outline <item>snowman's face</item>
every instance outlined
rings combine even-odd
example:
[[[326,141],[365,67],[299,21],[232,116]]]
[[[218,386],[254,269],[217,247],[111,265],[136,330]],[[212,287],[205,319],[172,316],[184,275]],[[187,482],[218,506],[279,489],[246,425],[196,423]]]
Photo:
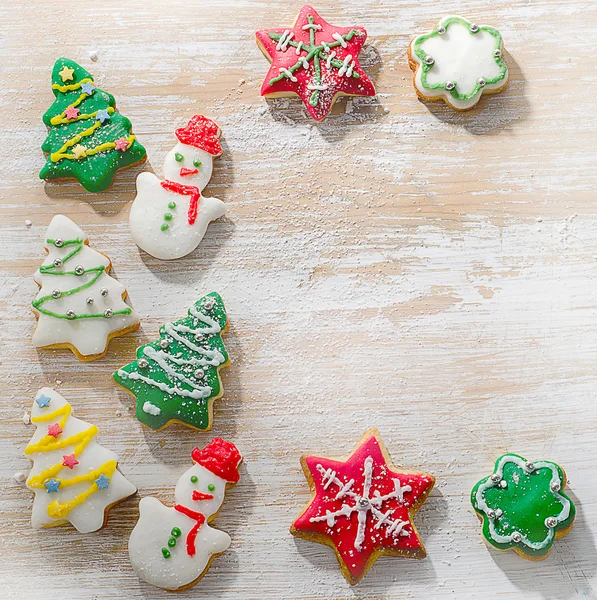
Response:
[[[175,497],[177,503],[202,513],[207,517],[218,511],[224,499],[226,482],[209,471],[200,465],[195,464],[182,475],[177,484],[175,490]]]
[[[165,179],[177,182],[186,185],[196,186],[202,191],[210,180],[212,174],[213,164],[213,156],[206,152],[195,147],[178,142],[174,148],[165,156],[163,172]]]

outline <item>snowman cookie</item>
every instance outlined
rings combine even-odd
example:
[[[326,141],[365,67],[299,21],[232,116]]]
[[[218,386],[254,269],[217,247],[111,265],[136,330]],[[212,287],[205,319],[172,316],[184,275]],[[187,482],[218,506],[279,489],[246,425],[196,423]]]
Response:
[[[479,26],[459,16],[447,16],[442,19],[435,29],[412,40],[408,50],[409,64],[414,73],[414,86],[418,96],[427,101],[443,101],[456,110],[468,110],[476,106],[482,95],[498,93],[506,87],[508,82],[508,69],[503,57],[503,40],[498,30],[488,26]]]
[[[169,260],[183,257],[193,251],[200,243],[210,222],[224,215],[226,205],[218,198],[205,198],[200,194],[212,177],[213,158],[220,156],[223,151],[219,141],[220,129],[212,120],[200,115],[194,115],[186,126],[175,131],[178,142],[166,156],[163,167],[164,181],[148,171],[137,176],[137,194],[130,211],[130,230],[135,243],[143,250],[158,259]]]
[[[190,587],[199,581],[208,569],[212,560],[230,546],[231,540],[227,533],[211,528],[209,523],[217,514],[223,502],[227,487],[239,481],[238,467],[243,459],[235,445],[216,437],[203,449],[195,448],[191,455],[195,464],[182,475],[175,488],[176,504],[171,508],[164,505],[155,497],[144,497],[139,504],[140,513],[139,520],[132,532],[129,541],[129,553],[132,566],[139,578],[154,586],[173,591]]]

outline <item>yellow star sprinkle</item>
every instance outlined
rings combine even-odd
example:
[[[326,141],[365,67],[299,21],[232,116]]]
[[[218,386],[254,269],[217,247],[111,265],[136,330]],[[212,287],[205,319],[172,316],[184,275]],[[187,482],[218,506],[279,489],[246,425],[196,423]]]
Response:
[[[79,159],[85,156],[86,152],[86,148],[82,145],[78,144],[72,148],[72,152],[75,158],[75,159]]]
[[[69,68],[65,64],[62,69],[58,73],[64,83],[68,80],[73,80],[73,76],[74,70],[73,68]]]

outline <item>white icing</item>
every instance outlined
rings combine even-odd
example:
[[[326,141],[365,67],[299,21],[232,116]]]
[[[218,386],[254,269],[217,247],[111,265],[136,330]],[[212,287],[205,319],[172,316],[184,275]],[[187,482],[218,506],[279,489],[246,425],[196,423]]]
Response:
[[[331,67],[331,62],[337,54],[336,51],[332,51],[328,56],[326,60],[326,65],[327,69],[330,69]]]
[[[322,91],[328,89],[329,87],[328,85],[324,84],[308,84],[307,87],[308,89],[313,90],[318,90]]]
[[[345,48],[349,45],[347,43],[342,36],[342,35],[337,32],[333,32],[332,36],[336,41],[340,43],[343,48]]]
[[[313,29],[311,30],[317,31],[322,29],[322,26],[318,24],[313,23],[311,24],[306,24],[301,28],[304,30],[308,30]]]
[[[222,200],[200,196],[196,221],[193,225],[189,225],[187,216],[191,197],[166,190],[161,185],[161,181],[155,174],[144,172],[137,177],[137,195],[131,207],[129,220],[132,237],[136,244],[143,250],[158,259],[169,260],[183,257],[193,251],[199,244],[203,238],[210,222],[224,215],[226,207]],[[166,156],[163,167],[164,176],[166,180],[197,187],[201,193],[210,180],[213,168],[213,156],[205,151],[178,141],[176,145]],[[195,160],[202,161],[197,174],[180,176],[181,168],[194,169]],[[165,213],[171,213],[173,217],[166,232],[161,230]],[[176,152],[184,157],[182,162],[176,161]],[[176,202],[176,208],[171,209],[167,206],[171,202]]]
[[[295,49],[297,55],[299,55],[301,51],[304,44],[303,40],[299,41]]]
[[[308,61],[307,60],[304,56],[300,56],[298,60],[300,61],[302,65],[305,70],[308,70],[310,66]]]
[[[371,492],[373,469],[373,460],[370,456],[364,460],[363,471],[363,491],[360,495],[353,491],[354,479],[343,483],[332,468],[324,469],[321,464],[317,464],[316,468],[322,476],[322,486],[325,491],[333,484],[340,489],[333,500],[338,500],[346,496],[353,500],[354,504],[343,503],[340,509],[333,512],[328,511],[323,515],[309,518],[311,522],[320,522],[325,521],[328,527],[335,527],[338,517],[349,517],[356,511],[358,525],[354,543],[355,550],[360,551],[366,538],[367,521],[369,513],[376,522],[374,529],[379,529],[385,525],[387,535],[400,536],[406,536],[410,535],[405,528],[409,525],[409,521],[395,520],[391,519],[392,508],[384,513],[380,509],[385,501],[396,498],[400,503],[404,503],[404,494],[412,491],[411,485],[402,486],[399,479],[393,479],[394,491],[382,496],[378,490]]]
[[[560,485],[560,478],[558,470],[553,463],[542,461],[534,462],[532,469],[527,468],[527,463],[519,457],[512,455],[505,455],[500,460],[494,473],[502,477],[505,464],[509,462],[513,463],[526,473],[530,473],[542,468],[548,468],[552,474],[550,482],[550,493],[561,504],[562,509],[558,515],[554,515],[558,523],[567,520],[570,514],[570,500],[558,492]],[[485,501],[484,492],[495,485],[489,477],[486,482],[478,487],[475,497],[477,508],[487,515],[492,510]],[[551,544],[555,537],[555,528],[549,528],[546,537],[540,542],[534,542],[530,540],[520,532],[521,538],[520,542],[533,550],[540,550]],[[512,543],[514,532],[508,536],[498,533],[495,527],[495,519],[488,517],[489,532],[492,539],[498,543]]]
[[[143,405],[143,411],[154,416],[161,414],[161,409],[157,406],[148,401],[146,401]]]
[[[481,30],[474,34],[464,25],[458,22],[451,22],[444,34],[429,38],[422,43],[420,47],[426,54],[434,59],[433,66],[427,71],[427,81],[428,85],[443,84],[449,81],[454,82],[458,91],[464,94],[471,94],[481,77],[487,81],[499,76],[500,68],[494,55],[496,48],[496,38],[486,31]],[[431,98],[442,98],[449,104],[455,108],[463,110],[471,108],[477,104],[482,94],[505,86],[508,80],[507,69],[503,79],[493,84],[488,84],[483,87],[471,98],[467,100],[456,99],[447,90],[440,88],[434,90],[424,87],[422,83],[422,61],[413,50],[416,37],[411,44],[411,56],[418,66],[415,76],[415,85],[422,95]]]
[[[352,59],[352,55],[348,54],[345,58],[341,67],[338,72],[339,76],[345,76],[349,77],[352,75],[353,69],[355,65],[355,61],[350,62]]]
[[[188,556],[186,545],[186,536],[196,522],[173,508],[165,506],[156,498],[148,497],[142,499],[139,505],[140,514],[139,519],[129,538],[129,553],[132,567],[141,579],[153,585],[170,590],[175,590],[188,585],[200,577],[207,567],[211,556],[224,552],[229,546],[231,541],[228,534],[213,528],[206,522],[199,528],[195,544],[196,552],[195,556]],[[176,485],[175,496],[177,503],[204,515],[207,520],[218,511],[223,501],[226,487],[226,482],[200,465],[195,464],[183,474]],[[183,533],[178,539],[175,547],[169,549],[167,543],[175,526]],[[194,501],[191,496],[194,490],[214,496],[211,500]],[[164,558],[161,551],[165,546],[171,553],[171,558]],[[199,480],[194,484],[190,479],[194,474]],[[213,491],[207,488],[210,484],[216,487]]]
[[[289,69],[280,66],[279,71],[282,73],[293,82],[297,82],[298,80],[292,73]]]
[[[79,319],[66,319],[43,314],[34,308],[34,312],[39,316],[37,326],[33,335],[33,344],[37,347],[44,347],[59,344],[71,344],[84,358],[105,353],[109,338],[118,332],[133,327],[140,322],[134,311],[126,315],[115,315],[109,318],[102,317]],[[39,308],[63,315],[70,309],[77,315],[102,313],[111,308],[114,312],[130,308],[123,299],[127,289],[104,270],[93,285],[73,294],[47,300]],[[80,276],[74,275],[55,275],[48,273],[43,273],[38,269],[34,275],[34,280],[41,286],[36,299],[51,295],[54,290],[67,291],[78,287],[92,279],[97,274],[89,273]],[[51,221],[46,233],[46,239],[79,240],[85,241],[87,237],[80,227],[64,215],[55,215]],[[110,265],[110,259],[83,243],[81,250],[70,260],[61,267],[55,268],[56,272],[72,271],[79,265],[87,269],[102,266],[106,268]],[[77,247],[73,245],[66,245],[59,248],[46,242],[45,246],[49,253],[42,266],[52,267],[56,259],[63,259]],[[93,305],[88,305],[86,300],[89,296],[94,299]],[[102,287],[109,291],[105,297],[100,294]]]
[[[96,531],[104,525],[106,510],[112,505],[128,497],[136,492],[136,488],[116,469],[110,480],[108,488],[99,490],[92,494],[81,504],[72,509],[63,520],[70,522],[79,532],[86,533]],[[50,493],[44,488],[33,488],[28,485],[35,495],[33,505],[31,523],[34,528],[42,528],[56,524],[57,520],[48,515],[48,504],[56,500],[62,503],[72,499],[89,488],[90,482],[84,482]],[[62,468],[54,478],[66,479],[85,474],[111,460],[118,460],[117,455],[99,444],[94,436],[77,458],[79,462],[72,470],[67,467]],[[27,455],[33,460],[33,466],[28,476],[28,480],[56,463],[61,463],[64,455],[74,454],[74,444],[49,452],[36,452]],[[42,408],[34,401],[31,413],[33,419],[51,413],[69,403],[52,388],[41,388],[36,397],[43,395],[50,398],[49,406]],[[78,433],[89,429],[92,425],[73,416],[72,411],[58,439],[65,439]],[[49,426],[59,422],[59,417],[53,420],[36,423],[36,430],[29,444],[35,444],[47,435]]]
[[[275,49],[277,50],[287,51],[286,50],[288,46],[288,43],[294,35],[294,32],[290,32],[290,30],[285,30],[279,39]]]

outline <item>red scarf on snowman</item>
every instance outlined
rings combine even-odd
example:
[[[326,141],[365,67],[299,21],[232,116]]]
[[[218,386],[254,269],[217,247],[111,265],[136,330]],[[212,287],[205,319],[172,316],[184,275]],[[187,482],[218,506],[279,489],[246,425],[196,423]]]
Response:
[[[194,115],[189,121],[186,127],[176,129],[175,133],[179,141],[184,144],[198,148],[216,157],[221,155],[223,151],[219,141],[220,134],[220,130],[216,123],[209,119],[201,115]],[[183,184],[169,180],[161,181],[161,186],[168,191],[179,194],[190,196],[189,208],[187,217],[190,227],[196,222],[201,194],[199,189],[195,186]]]
[[[239,479],[238,467],[243,459],[235,445],[220,438],[215,438],[203,449],[195,448],[192,452],[192,457],[194,462],[201,465],[218,477],[229,483],[237,483]],[[192,557],[196,555],[196,538],[199,530],[206,521],[206,517],[201,512],[195,511],[181,504],[175,504],[174,509],[195,521],[186,538],[186,544],[187,554]],[[211,500],[214,496],[194,490],[192,496],[193,501]]]

